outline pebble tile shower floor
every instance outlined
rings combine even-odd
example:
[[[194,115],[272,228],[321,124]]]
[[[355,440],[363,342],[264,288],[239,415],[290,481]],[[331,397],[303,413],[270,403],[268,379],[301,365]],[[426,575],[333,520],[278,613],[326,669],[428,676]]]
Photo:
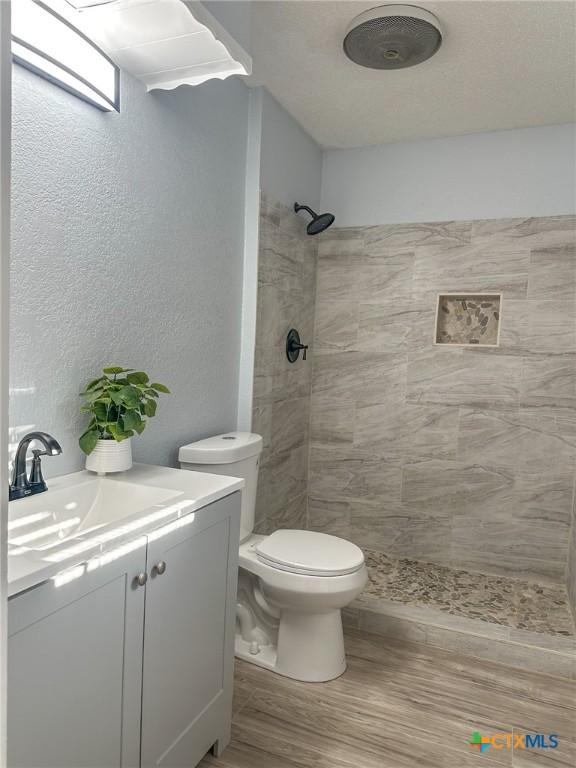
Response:
[[[576,631],[569,607],[565,588],[558,584],[545,584],[455,569],[409,559],[397,559],[382,553],[365,550],[370,581],[362,597],[391,600],[400,603],[418,605],[434,608],[449,614],[542,634],[569,637],[576,637]]]

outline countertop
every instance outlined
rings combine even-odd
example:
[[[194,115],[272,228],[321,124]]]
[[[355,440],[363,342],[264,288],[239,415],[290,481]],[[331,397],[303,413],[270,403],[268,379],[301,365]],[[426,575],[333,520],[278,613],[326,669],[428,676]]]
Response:
[[[82,566],[105,562],[103,555],[110,557],[146,544],[145,536],[153,531],[169,530],[189,514],[244,488],[244,481],[238,478],[135,463],[131,470],[102,477],[86,470],[48,480],[49,491],[9,503],[9,520],[8,595],[12,596],[50,579],[66,578],[66,574]],[[114,493],[114,483],[137,484],[146,499],[146,485],[150,487],[151,503],[138,511],[93,524],[90,518],[97,503],[90,504],[91,499],[95,500],[98,493]],[[35,516],[43,519],[38,523],[25,525],[25,517]],[[84,505],[73,502],[63,503],[71,497],[85,497]],[[49,527],[59,529],[51,538],[44,533]],[[154,498],[154,494],[170,497],[163,499]],[[31,530],[34,536],[23,533]],[[63,529],[63,522],[71,527]],[[42,534],[40,546],[38,531]],[[169,491],[160,495],[159,490]]]

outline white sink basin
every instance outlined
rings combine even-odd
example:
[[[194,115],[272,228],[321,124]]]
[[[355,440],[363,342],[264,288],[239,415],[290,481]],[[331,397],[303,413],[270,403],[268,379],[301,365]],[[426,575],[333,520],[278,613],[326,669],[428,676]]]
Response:
[[[151,536],[167,535],[176,526],[193,523],[193,511],[243,488],[243,481],[237,478],[137,464],[132,469],[114,476],[98,477],[86,470],[50,480],[46,492],[10,502],[8,529],[8,595],[15,594],[84,564],[88,570],[97,562],[104,563],[134,546],[141,546]]]
[[[80,534],[87,534],[121,522],[182,496],[182,492],[172,489],[119,481],[109,478],[97,478],[81,481],[64,488],[40,494],[11,503],[8,528],[8,543],[10,549],[17,548],[35,551],[46,551]]]

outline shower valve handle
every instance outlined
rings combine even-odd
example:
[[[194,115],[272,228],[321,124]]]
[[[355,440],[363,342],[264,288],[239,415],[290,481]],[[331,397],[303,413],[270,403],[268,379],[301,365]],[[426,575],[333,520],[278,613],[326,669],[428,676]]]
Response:
[[[307,355],[308,345],[298,344],[296,344],[291,347],[294,352],[298,351],[302,351],[303,353],[303,360],[306,361],[307,357]]]
[[[299,334],[296,329],[291,329],[288,334],[286,342],[286,354],[289,362],[294,363],[298,358],[301,351],[303,352],[303,360],[306,361],[307,357],[307,351],[309,346],[301,343]]]

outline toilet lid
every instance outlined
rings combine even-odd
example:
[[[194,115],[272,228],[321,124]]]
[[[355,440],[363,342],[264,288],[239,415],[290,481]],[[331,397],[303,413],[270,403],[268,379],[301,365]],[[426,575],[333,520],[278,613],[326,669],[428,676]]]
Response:
[[[317,532],[297,530],[279,530],[266,537],[256,545],[255,550],[259,559],[272,567],[300,574],[334,576],[352,573],[360,569],[365,561],[362,550],[352,543],[334,536]]]

